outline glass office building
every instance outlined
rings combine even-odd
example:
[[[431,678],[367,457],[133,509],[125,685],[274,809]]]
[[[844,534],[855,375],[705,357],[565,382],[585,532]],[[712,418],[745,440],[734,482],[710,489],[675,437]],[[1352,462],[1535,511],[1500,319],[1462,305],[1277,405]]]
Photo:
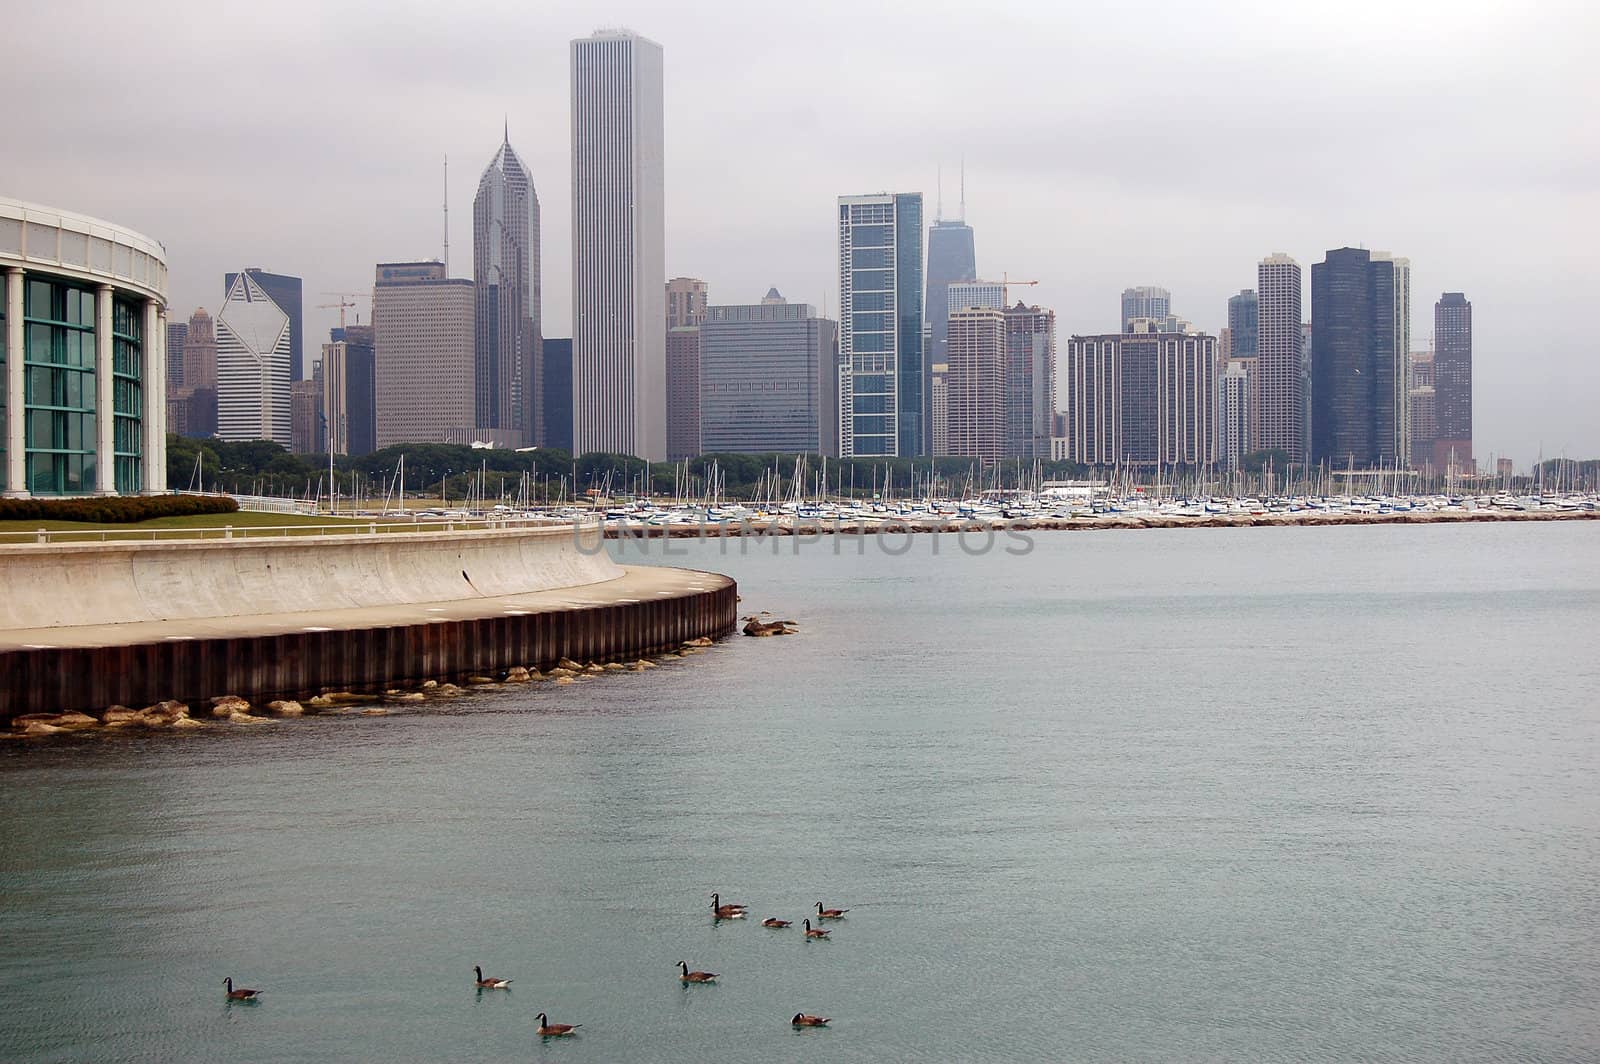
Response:
[[[920,456],[927,452],[923,421],[923,237],[921,193],[839,197],[840,343],[839,390],[840,449],[843,456]]]
[[[167,279],[164,248],[154,240],[107,222],[33,204],[0,199],[0,411],[0,468],[6,497],[141,493],[165,490],[165,311]]]

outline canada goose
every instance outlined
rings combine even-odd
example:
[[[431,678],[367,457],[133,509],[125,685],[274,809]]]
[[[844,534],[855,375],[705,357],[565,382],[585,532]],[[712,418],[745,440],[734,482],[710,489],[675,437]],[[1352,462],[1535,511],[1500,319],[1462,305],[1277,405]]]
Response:
[[[546,1014],[541,1012],[537,1017],[539,1024],[536,1033],[542,1037],[558,1037],[572,1035],[581,1024],[550,1023]]]
[[[713,893],[712,911],[715,919],[740,919],[746,917],[746,906],[736,903],[730,903],[726,905],[720,903],[720,894]]]
[[[813,928],[808,918],[803,921],[805,929],[804,934],[806,938],[825,939],[831,932],[820,928]]]
[[[231,977],[225,978],[226,998],[231,1001],[255,1001],[260,991],[246,988],[235,989]]]
[[[820,901],[816,903],[819,919],[840,919],[850,910],[846,909],[825,909]]]
[[[491,977],[487,978],[483,976],[481,967],[473,966],[476,977],[476,987],[480,989],[509,989],[509,985],[512,980]]]
[[[762,921],[762,927],[773,928],[786,928],[792,926],[792,921],[784,920],[776,918],[767,918]]]
[[[679,966],[682,972],[681,981],[688,983],[708,983],[717,979],[718,973],[702,971],[690,971],[685,961],[680,961]]]
[[[791,1021],[792,1025],[798,1027],[819,1027],[826,1026],[830,1021],[830,1019],[801,1012],[795,1014]]]

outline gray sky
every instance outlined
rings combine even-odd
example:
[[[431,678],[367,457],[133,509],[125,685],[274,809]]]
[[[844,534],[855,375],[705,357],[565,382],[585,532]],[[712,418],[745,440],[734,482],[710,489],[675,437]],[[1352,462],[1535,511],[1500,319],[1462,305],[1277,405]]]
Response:
[[[1361,0],[1332,4],[1150,2],[1139,5],[937,2],[752,3],[748,0],[435,2],[113,3],[17,0],[1,14],[10,42],[0,74],[11,100],[0,123],[0,192],[117,221],[162,240],[168,251],[175,313],[219,306],[224,271],[254,264],[305,278],[307,358],[338,319],[322,292],[371,290],[373,263],[441,254],[441,156],[450,155],[451,272],[470,277],[472,195],[509,119],[512,143],[532,172],[543,210],[545,334],[569,334],[569,39],[620,24],[662,43],[666,58],[667,274],[706,278],[713,302],[754,302],[773,284],[792,300],[835,306],[833,197],[872,191],[924,191],[931,220],[938,166],[944,165],[944,213],[954,216],[962,157],[980,274],[1041,280],[1025,297],[1057,310],[1061,334],[1115,330],[1121,288],[1152,283],[1172,289],[1175,310],[1213,333],[1225,323],[1226,297],[1254,283],[1259,258],[1286,250],[1308,269],[1331,246],[1385,249],[1412,259],[1414,347],[1426,346],[1439,292],[1462,290],[1475,305],[1477,455],[1600,457],[1600,358],[1592,320],[1600,279],[1600,68],[1591,53],[1600,25],[1591,3]]]

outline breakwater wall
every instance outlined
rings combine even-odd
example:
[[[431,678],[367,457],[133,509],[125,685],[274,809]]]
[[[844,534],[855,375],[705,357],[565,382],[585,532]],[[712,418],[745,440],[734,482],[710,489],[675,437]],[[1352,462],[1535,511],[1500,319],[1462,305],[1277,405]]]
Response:
[[[582,551],[568,528],[470,533],[307,537],[303,542],[193,541],[0,548],[0,581],[11,597],[0,617],[0,720],[34,712],[98,712],[112,705],[143,706],[170,699],[197,705],[230,693],[254,702],[303,698],[331,690],[375,692],[424,680],[501,675],[513,668],[547,669],[563,658],[604,664],[673,651],[689,640],[731,634],[737,618],[737,588],[730,578],[690,570],[618,566],[604,552]],[[52,555],[68,555],[54,584],[47,581]]]
[[[740,521],[708,522],[702,525],[648,525],[624,522],[606,522],[601,529],[609,539],[670,539],[763,536],[868,535],[920,533],[964,533],[989,531],[1086,531],[1120,529],[1273,527],[1317,527],[1351,525],[1409,525],[1533,521],[1600,520],[1600,511],[1516,511],[1480,510],[1476,511],[1376,514],[1315,512],[1207,515],[1203,516],[1129,513],[1066,518],[966,519],[884,518],[857,520],[766,518]]]

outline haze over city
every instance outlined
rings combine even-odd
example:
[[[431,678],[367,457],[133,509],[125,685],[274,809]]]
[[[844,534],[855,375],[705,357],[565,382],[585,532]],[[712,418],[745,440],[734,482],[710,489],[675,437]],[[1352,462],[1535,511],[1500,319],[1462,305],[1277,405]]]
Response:
[[[223,272],[256,265],[305,277],[308,338],[338,321],[322,292],[370,290],[374,262],[442,256],[442,158],[449,155],[451,273],[470,276],[471,196],[506,127],[536,186],[543,210],[545,335],[566,335],[570,322],[569,41],[603,25],[625,25],[663,45],[666,65],[666,274],[704,277],[713,302],[753,302],[774,285],[792,299],[837,308],[835,197],[876,190],[924,192],[929,218],[959,214],[962,172],[981,276],[1039,279],[1027,298],[1057,311],[1060,336],[1117,330],[1117,294],[1133,284],[1170,288],[1175,311],[1212,333],[1224,325],[1227,296],[1255,284],[1258,259],[1283,250],[1307,268],[1327,249],[1356,244],[1411,259],[1413,347],[1426,347],[1439,292],[1464,291],[1475,306],[1476,453],[1516,458],[1600,455],[1599,368],[1579,319],[1585,296],[1600,287],[1600,139],[1586,110],[1600,83],[1581,55],[1600,23],[1586,5],[1354,4],[1319,11],[1241,4],[1222,11],[1156,3],[1138,15],[1020,3],[992,12],[959,5],[820,4],[756,10],[742,4],[542,3],[530,8],[282,4],[227,13],[202,4],[163,4],[156,14],[70,1],[8,12],[13,40],[41,39],[50,26],[74,25],[72,48],[17,50],[6,78],[53,85],[48,106],[9,109],[0,190],[127,222],[166,244],[174,314],[221,303]]]

